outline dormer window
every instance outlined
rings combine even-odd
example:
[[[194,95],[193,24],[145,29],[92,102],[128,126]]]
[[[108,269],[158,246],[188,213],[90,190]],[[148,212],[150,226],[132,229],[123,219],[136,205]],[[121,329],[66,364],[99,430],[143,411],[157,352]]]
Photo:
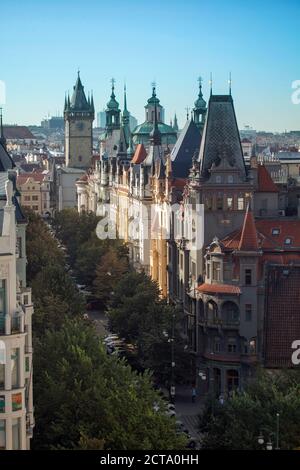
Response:
[[[216,183],[221,183],[222,182],[222,178],[221,175],[217,175],[216,178]]]
[[[272,235],[275,236],[279,235],[280,233],[280,229],[278,228],[272,228]]]
[[[284,240],[284,244],[287,245],[291,245],[292,243],[292,239],[289,237],[288,237]]]
[[[233,183],[233,175],[228,175],[228,183]]]

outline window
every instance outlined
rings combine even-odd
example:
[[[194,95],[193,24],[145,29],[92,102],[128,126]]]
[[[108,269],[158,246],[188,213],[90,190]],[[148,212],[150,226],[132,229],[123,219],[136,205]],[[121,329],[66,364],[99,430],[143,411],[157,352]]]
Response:
[[[280,229],[278,228],[273,228],[272,231],[272,235],[274,235],[275,236],[280,234]]]
[[[243,197],[239,197],[238,200],[238,210],[244,210],[244,199]]]
[[[250,269],[246,269],[245,272],[245,284],[247,285],[251,285],[252,283],[252,270]]]
[[[36,205],[32,206],[32,210],[38,211],[38,207],[39,206]]]
[[[6,306],[6,289],[5,280],[0,280],[0,334],[4,334],[5,332],[5,324]]]
[[[196,263],[192,261],[191,264],[191,273],[193,278],[197,277],[196,276]]]
[[[210,279],[210,264],[211,263],[207,262],[207,278]]]
[[[236,341],[235,338],[230,338],[228,339],[228,343],[227,347],[228,353],[236,353],[237,349]]]
[[[79,160],[81,163],[82,159],[82,156],[79,156]]]
[[[205,205],[207,210],[212,210],[212,197],[208,196],[209,197],[206,197],[205,201]]]
[[[0,413],[5,413],[5,395],[0,395]]]
[[[228,210],[232,210],[233,208],[233,199],[232,197],[228,197],[227,200],[227,208]]]
[[[0,420],[0,449],[5,449],[6,447],[6,439],[5,424],[5,420]]]
[[[25,371],[28,372],[29,372],[30,368],[30,361],[28,356],[26,357],[25,358]]]
[[[17,251],[19,255],[19,258],[22,258],[22,239],[23,238],[19,237],[17,239]]]
[[[12,388],[18,388],[19,386],[19,349],[17,348],[13,348],[11,351],[11,372]]]
[[[245,304],[245,320],[249,322],[250,321],[252,320],[252,305],[250,304]]]
[[[222,182],[222,178],[221,175],[217,175],[216,178],[216,183],[221,183]]]
[[[222,196],[218,196],[216,202],[216,206],[217,210],[223,210],[223,198]]]
[[[33,195],[32,197],[32,201],[38,201],[38,199],[39,199],[37,195]]]
[[[183,269],[183,255],[181,252],[180,257],[180,268]]]
[[[234,181],[233,175],[228,175],[228,183],[233,183]]]
[[[219,338],[215,338],[214,347],[214,352],[216,353],[220,353],[221,349],[221,343]]]
[[[214,281],[220,281],[220,263],[218,262],[212,262],[212,276]]]
[[[12,411],[18,411],[22,409],[22,393],[17,393],[12,395]]]
[[[285,245],[291,245],[292,243],[292,239],[288,237],[287,237],[284,242]]]
[[[24,196],[24,200],[26,201],[30,201],[31,199],[31,197],[29,196]]]
[[[12,446],[13,450],[19,450],[20,448],[20,426],[21,422],[20,418],[18,418],[12,420]]]
[[[229,262],[225,262],[223,266],[224,266],[224,280],[226,280],[228,281],[232,279],[232,268],[230,263]]]

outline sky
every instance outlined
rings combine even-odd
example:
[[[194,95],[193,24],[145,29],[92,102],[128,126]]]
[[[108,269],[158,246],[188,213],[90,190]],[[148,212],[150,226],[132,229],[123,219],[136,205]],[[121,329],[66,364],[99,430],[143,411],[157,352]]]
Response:
[[[65,92],[72,91],[79,69],[85,91],[93,90],[96,111],[103,110],[110,96],[110,81],[113,76],[116,80],[115,91],[118,100],[123,107],[123,86],[126,81],[128,110],[142,123],[144,119],[144,107],[151,94],[151,83],[156,80],[157,94],[164,108],[167,124],[177,112],[179,125],[183,127],[186,117],[186,107],[192,108],[198,92],[198,77],[202,76],[204,98],[208,101],[210,90],[209,78],[212,73],[213,94],[228,94],[228,76],[232,74],[232,91],[239,127],[249,125],[258,130],[279,131],[300,129],[300,104],[292,104],[292,82],[300,79],[300,0],[172,0],[9,0],[1,0],[0,47],[0,97],[5,83],[4,122],[14,124],[37,124],[48,115],[62,114]]]

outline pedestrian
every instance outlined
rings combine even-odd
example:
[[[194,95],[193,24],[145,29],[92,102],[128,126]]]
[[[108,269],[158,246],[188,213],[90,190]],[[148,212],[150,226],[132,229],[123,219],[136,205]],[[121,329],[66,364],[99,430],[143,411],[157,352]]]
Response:
[[[194,386],[192,389],[192,402],[195,403],[196,397],[196,389]]]

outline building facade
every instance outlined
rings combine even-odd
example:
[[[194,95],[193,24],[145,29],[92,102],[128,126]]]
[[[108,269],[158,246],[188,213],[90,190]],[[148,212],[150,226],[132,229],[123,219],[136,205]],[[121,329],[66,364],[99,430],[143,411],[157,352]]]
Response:
[[[34,425],[32,381],[32,333],[31,320],[33,312],[31,297],[31,289],[26,286],[26,220],[22,214],[16,189],[16,175],[13,169],[14,165],[2,142],[0,146],[0,160],[1,164],[0,179],[0,218],[1,222],[0,245],[0,449],[13,450],[29,450]]]

